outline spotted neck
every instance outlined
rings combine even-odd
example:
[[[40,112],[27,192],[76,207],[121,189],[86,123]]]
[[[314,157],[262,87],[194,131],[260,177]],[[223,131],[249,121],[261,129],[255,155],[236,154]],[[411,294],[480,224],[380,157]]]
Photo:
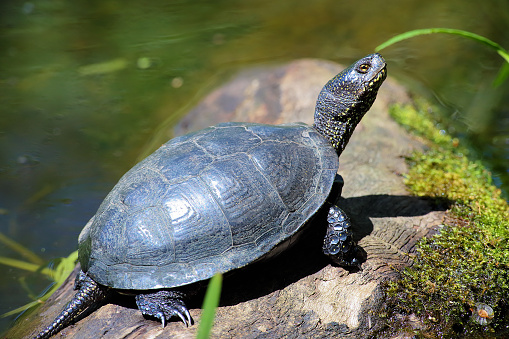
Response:
[[[339,100],[339,106],[324,105],[324,102],[319,100],[315,113],[315,119],[314,126],[317,131],[328,140],[335,149],[338,155],[338,156],[342,153],[350,139],[356,127],[364,115],[370,108],[376,96],[374,96],[369,102],[357,103],[353,103]]]
[[[379,88],[385,79],[387,74],[385,61],[379,54],[375,53],[367,56],[359,60],[330,80],[323,88],[319,95],[317,100],[314,118],[314,127],[320,134],[326,138],[335,149],[339,156],[345,148],[356,127],[362,118],[372,105],[376,97]]]

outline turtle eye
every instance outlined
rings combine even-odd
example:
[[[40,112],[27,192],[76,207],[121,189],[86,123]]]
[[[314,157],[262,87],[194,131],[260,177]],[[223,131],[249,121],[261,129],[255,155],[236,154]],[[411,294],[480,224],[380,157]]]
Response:
[[[359,72],[364,74],[368,72],[368,71],[371,66],[370,64],[364,63],[365,64],[361,64],[358,68],[358,70]]]

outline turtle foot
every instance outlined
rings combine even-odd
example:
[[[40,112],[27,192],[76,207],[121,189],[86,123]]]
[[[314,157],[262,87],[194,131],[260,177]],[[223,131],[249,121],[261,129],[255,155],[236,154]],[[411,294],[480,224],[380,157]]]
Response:
[[[154,317],[160,319],[163,327],[165,327],[167,321],[175,316],[179,317],[186,326],[187,327],[193,324],[191,316],[183,300],[184,294],[180,292],[163,290],[153,293],[145,293],[136,295],[136,302],[138,307],[142,314]]]
[[[363,259],[362,250],[353,239],[353,234],[351,230],[351,225],[350,220],[346,214],[337,206],[333,205],[329,210],[327,220],[329,224],[322,249],[324,254],[328,256],[336,265],[347,267],[355,267],[362,270],[361,266]]]

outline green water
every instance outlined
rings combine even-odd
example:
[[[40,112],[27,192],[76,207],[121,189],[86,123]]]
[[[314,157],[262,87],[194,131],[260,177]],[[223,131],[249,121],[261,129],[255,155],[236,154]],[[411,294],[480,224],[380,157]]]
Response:
[[[414,1],[402,0],[361,2],[330,0],[296,1],[152,1],[149,6],[126,1],[3,1],[0,7],[0,216],[0,232],[30,249],[44,260],[66,255],[75,249],[79,232],[119,177],[152,148],[155,132],[172,125],[207,92],[225,81],[240,69],[259,64],[275,64],[298,58],[323,58],[346,64],[373,51],[374,47],[393,36],[411,29],[431,27],[459,28],[481,34],[509,49],[509,4],[506,0],[476,1]],[[433,35],[402,42],[381,52],[388,62],[389,74],[442,107],[441,127],[460,138],[492,169],[498,185],[509,192],[509,83],[495,89],[491,85],[503,61],[496,53],[471,41],[451,36]],[[0,266],[0,315],[31,300],[50,282],[40,275]],[[25,259],[13,251],[0,244],[0,256]],[[0,332],[8,326],[13,317],[0,320]]]

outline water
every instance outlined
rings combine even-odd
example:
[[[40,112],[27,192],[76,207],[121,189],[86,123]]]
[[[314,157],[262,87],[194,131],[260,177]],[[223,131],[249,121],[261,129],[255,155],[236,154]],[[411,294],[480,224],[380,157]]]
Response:
[[[155,132],[174,123],[205,94],[240,69],[254,65],[279,63],[297,58],[310,57],[329,59],[346,64],[373,51],[374,47],[394,35],[416,28],[437,27],[461,28],[483,35],[509,48],[509,3],[505,1],[391,1],[364,3],[331,0],[309,1],[152,1],[149,6],[108,0],[104,1],[33,1],[25,2],[3,1],[0,8],[0,194],[0,232],[23,245],[45,261],[68,254],[76,248],[78,234],[118,178],[153,148]],[[443,107],[442,128],[462,138],[493,171],[496,183],[509,192],[509,83],[495,89],[490,86],[504,60],[485,47],[459,37],[436,35],[421,37],[395,45],[382,52],[388,63],[389,74]],[[0,315],[29,302],[50,283],[42,275],[0,265]],[[26,260],[16,252],[2,245],[0,256]],[[8,326],[14,317],[0,319],[0,332]]]

